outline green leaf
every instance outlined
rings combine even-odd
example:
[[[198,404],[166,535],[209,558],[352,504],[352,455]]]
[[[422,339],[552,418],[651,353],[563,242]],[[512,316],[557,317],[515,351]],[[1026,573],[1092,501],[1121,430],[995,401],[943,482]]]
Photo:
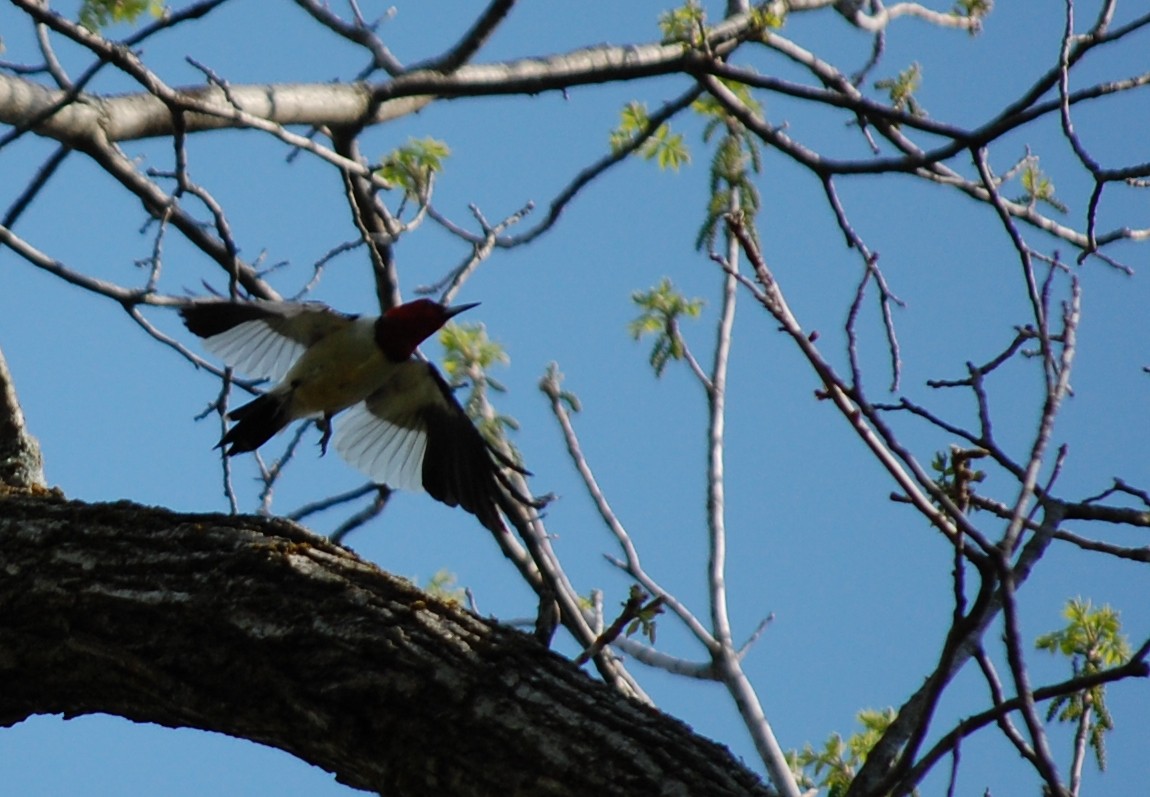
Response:
[[[166,3],[161,0],[84,0],[80,9],[78,19],[81,25],[95,33],[112,23],[133,23],[146,12],[157,19],[166,12]]]
[[[635,141],[644,136],[648,136],[634,153],[647,160],[655,160],[661,170],[671,169],[677,171],[681,166],[690,163],[690,154],[681,134],[672,134],[666,122],[652,132],[650,119],[644,104],[633,101],[623,107],[619,126],[610,133],[610,145],[613,152],[617,154],[634,145]]]
[[[646,602],[642,604],[637,615],[627,626],[625,630],[626,636],[632,636],[636,633],[641,631],[643,635],[653,646],[656,642],[656,622],[655,618],[663,612],[663,600],[655,600],[647,601],[648,595],[637,585],[632,585],[629,594],[629,599],[622,604],[625,608],[633,602]]]
[[[445,350],[443,366],[453,387],[470,384],[469,394],[462,403],[465,410],[485,439],[508,453],[515,462],[521,462],[520,454],[507,437],[507,432],[517,430],[520,424],[514,417],[498,413],[488,399],[489,391],[505,392],[504,386],[487,373],[492,366],[509,364],[510,358],[503,346],[487,337],[486,328],[482,323],[461,324],[452,322],[447,324],[440,330],[439,339]]]
[[[703,224],[696,238],[696,248],[714,250],[718,234],[728,216],[737,212],[745,227],[753,236],[755,228],[753,222],[760,206],[760,195],[750,175],[761,172],[761,155],[756,140],[750,136],[736,120],[726,118],[713,129],[724,129],[726,133],[717,144],[710,171],[710,186],[711,194]]]
[[[643,134],[649,125],[649,118],[645,104],[636,101],[632,101],[626,104],[620,113],[620,125],[610,134],[610,143],[612,152],[617,153],[629,146],[639,135]]]
[[[1120,665],[1129,659],[1131,650],[1128,640],[1122,632],[1119,613],[1107,605],[1095,610],[1090,602],[1079,597],[1068,602],[1062,614],[1068,623],[1061,629],[1039,636],[1036,641],[1036,648],[1069,657],[1074,676],[1094,674],[1104,669]],[[1059,721],[1076,723],[1088,712],[1092,712],[1094,717],[1088,739],[1100,770],[1105,769],[1105,734],[1113,728],[1113,721],[1106,703],[1105,685],[1100,685],[1054,699],[1047,711],[1047,722],[1055,718]]]
[[[405,145],[394,150],[383,158],[381,165],[375,172],[384,180],[403,189],[409,198],[422,199],[426,197],[433,175],[442,171],[444,162],[452,153],[445,142],[432,138],[415,139],[411,138]]]
[[[750,14],[752,26],[760,31],[781,29],[784,25],[786,17],[786,7],[782,4],[765,4],[752,7]]]
[[[874,85],[876,89],[887,90],[891,106],[899,111],[904,110],[915,116],[926,116],[925,110],[919,105],[914,95],[921,85],[922,71],[920,64],[916,62],[912,64],[895,77],[876,81]]]
[[[461,381],[471,376],[471,370],[477,368],[484,371],[497,364],[509,364],[510,358],[502,344],[492,340],[487,336],[485,324],[479,323],[449,323],[441,330],[439,338],[446,351],[444,366],[448,374],[452,379]]]
[[[1037,156],[1028,155],[1024,160],[1020,176],[1020,181],[1025,194],[1016,201],[1032,206],[1041,203],[1053,208],[1063,213],[1067,212],[1067,206],[1057,199],[1053,182],[1039,167],[1039,160]]]
[[[445,569],[441,569],[434,574],[424,587],[424,591],[446,602],[462,604],[466,601],[466,589],[457,586],[457,578],[455,574]]]
[[[704,220],[696,237],[696,248],[714,251],[718,234],[730,214],[737,214],[751,235],[755,236],[754,220],[760,205],[760,196],[751,176],[762,171],[762,160],[758,139],[748,134],[741,122],[729,113],[723,105],[709,95],[692,103],[692,110],[709,119],[704,129],[703,140],[708,143],[720,132],[710,166],[710,195]],[[763,117],[763,109],[746,84],[723,80],[724,84],[748,110],[758,117]]]
[[[972,485],[982,482],[987,475],[984,471],[972,469],[969,464],[971,460],[986,456],[986,452],[980,449],[964,450],[953,445],[950,452],[937,452],[931,462],[931,469],[940,474],[934,483],[942,493],[946,494],[961,510],[971,512],[977,511],[977,506],[971,505],[971,498],[974,493]],[[942,501],[932,499],[932,503],[942,509]]]
[[[681,42],[691,46],[699,46],[704,42],[706,13],[701,4],[696,0],[688,0],[683,6],[662,13],[659,18],[659,26],[664,42]]]
[[[704,302],[699,298],[688,299],[675,289],[669,278],[663,278],[657,286],[647,291],[637,291],[632,294],[632,300],[640,309],[640,314],[628,324],[629,333],[636,341],[647,335],[655,335],[655,340],[649,359],[657,377],[661,376],[669,361],[681,359],[685,353],[683,341],[678,331],[678,320],[683,317],[697,317],[701,312]]]
[[[721,122],[727,119],[729,115],[724,106],[712,96],[707,94],[694,101],[691,106],[692,110],[699,114]],[[752,96],[750,87],[745,84],[726,78],[719,78],[720,82],[728,89],[749,109],[757,115],[761,115],[763,110],[762,105]],[[718,125],[710,125],[704,134],[704,140],[709,140]]]
[[[792,768],[796,770],[804,788],[826,788],[828,796],[845,794],[858,770],[865,761],[867,756],[897,717],[895,709],[889,707],[883,710],[865,709],[855,715],[864,730],[854,734],[845,740],[836,732],[828,737],[821,750],[817,750],[807,743],[801,752],[790,751],[787,756]]]

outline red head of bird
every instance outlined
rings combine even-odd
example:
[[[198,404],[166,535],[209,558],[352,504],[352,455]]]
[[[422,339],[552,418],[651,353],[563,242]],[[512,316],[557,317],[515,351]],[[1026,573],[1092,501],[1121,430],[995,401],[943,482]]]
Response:
[[[429,299],[419,299],[392,308],[376,321],[375,332],[376,343],[389,359],[396,362],[406,361],[424,340],[441,328],[451,317],[479,305],[474,303],[448,307]]]

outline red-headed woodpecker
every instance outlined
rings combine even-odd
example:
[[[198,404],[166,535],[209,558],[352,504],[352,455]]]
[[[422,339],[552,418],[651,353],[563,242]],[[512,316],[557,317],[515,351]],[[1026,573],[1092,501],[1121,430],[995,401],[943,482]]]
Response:
[[[435,367],[413,355],[417,346],[455,315],[476,305],[447,307],[425,298],[392,308],[379,318],[345,315],[317,303],[197,301],[179,309],[189,331],[205,339],[205,347],[238,371],[277,382],[267,392],[228,414],[235,422],[219,443],[229,455],[255,450],[293,420],[320,417],[327,421],[346,409],[337,426],[334,444],[341,457],[375,481],[393,488],[426,491],[434,498],[451,506],[461,506],[494,532],[504,530],[497,508],[500,481],[499,463],[511,464],[482,438]]]

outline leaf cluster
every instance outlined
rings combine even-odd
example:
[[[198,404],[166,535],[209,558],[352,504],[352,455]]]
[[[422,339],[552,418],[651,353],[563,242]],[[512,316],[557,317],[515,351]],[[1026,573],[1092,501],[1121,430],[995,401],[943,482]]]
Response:
[[[464,606],[467,596],[465,588],[458,585],[456,574],[446,569],[440,569],[429,579],[423,587],[424,591],[446,602]]]
[[[394,150],[385,156],[376,172],[384,180],[403,189],[408,198],[420,200],[427,196],[434,174],[442,171],[444,162],[451,153],[450,149],[444,141],[428,137],[421,139],[412,138],[404,145]]]
[[[663,612],[663,604],[661,599],[646,601],[647,595],[638,585],[632,585],[629,594],[629,600],[622,605],[626,606],[634,601],[642,604],[635,617],[627,626],[625,633],[628,637],[634,636],[638,631],[652,645],[656,644],[656,617]]]
[[[162,17],[166,10],[166,3],[162,0],[84,0],[79,11],[78,20],[82,26],[93,32],[97,32],[108,25],[116,23],[133,23],[146,12],[157,18]]]
[[[758,145],[737,122],[729,121],[726,126],[726,132],[719,141],[711,162],[710,177],[710,196],[704,221],[696,238],[696,249],[713,251],[718,234],[725,220],[732,214],[737,214],[741,219],[744,228],[754,233],[754,218],[760,209],[761,201],[760,194],[750,175],[761,172],[761,158]]]
[[[1090,601],[1079,597],[1068,602],[1063,612],[1068,624],[1062,629],[1040,636],[1036,641],[1036,648],[1069,657],[1075,676],[1091,675],[1104,669],[1122,664],[1131,656],[1131,650],[1127,637],[1122,633],[1119,613],[1107,605],[1095,610]],[[1088,689],[1055,698],[1047,710],[1047,722],[1056,718],[1059,722],[1086,723],[1093,714],[1094,719],[1089,731],[1088,740],[1100,770],[1105,770],[1105,734],[1113,728],[1113,720],[1106,704],[1105,686],[1100,684]]]
[[[785,4],[779,4],[766,2],[751,9],[751,24],[759,31],[781,29],[785,22],[787,8]]]
[[[709,119],[703,133],[704,142],[710,142],[718,133],[719,137],[710,165],[709,182],[710,197],[704,222],[696,238],[696,248],[713,250],[716,238],[725,218],[734,211],[742,217],[743,227],[753,232],[755,228],[753,221],[760,206],[760,196],[751,176],[762,172],[761,150],[756,139],[748,134],[744,127],[713,97],[707,95],[693,103],[692,110]],[[763,109],[745,84],[723,79],[722,83],[750,110],[757,115],[762,115]]]
[[[698,298],[688,299],[676,289],[669,278],[664,277],[657,286],[647,291],[635,291],[630,298],[640,309],[640,315],[629,323],[628,328],[633,339],[638,340],[649,334],[656,337],[648,359],[657,376],[661,376],[669,361],[682,359],[686,351],[685,344],[679,331],[679,319],[683,317],[698,317],[705,302]]]
[[[654,160],[660,169],[678,171],[680,167],[690,163],[690,154],[681,134],[671,132],[669,124],[663,123],[652,132],[651,123],[645,104],[632,100],[623,109],[619,126],[610,134],[610,145],[613,153],[617,154],[632,146],[638,138],[647,137],[634,153],[647,160]]]
[[[879,80],[875,82],[874,87],[887,92],[890,103],[893,108],[900,111],[905,111],[917,117],[925,117],[927,114],[915,96],[915,92],[920,88],[922,80],[922,72],[921,65],[915,62],[899,73],[896,77]]]
[[[1055,196],[1055,188],[1053,182],[1039,167],[1039,160],[1037,156],[1029,155],[1023,161],[1020,176],[1020,182],[1025,193],[1016,201],[1031,206],[1042,203],[1062,213],[1066,213],[1069,208]]]
[[[681,42],[693,47],[700,47],[704,43],[706,31],[705,26],[706,14],[705,10],[697,0],[688,0],[685,4],[677,8],[664,12],[660,15],[658,23],[664,43]]]
[[[489,375],[489,369],[496,364],[507,364],[511,361],[504,347],[487,336],[486,327],[481,323],[449,323],[440,330],[439,339],[445,350],[443,365],[452,386],[458,388],[470,382],[470,391],[462,406],[486,439],[493,444],[507,449],[515,462],[521,462],[519,453],[506,437],[507,430],[519,430],[519,423],[514,417],[495,412],[488,399],[488,388],[501,393],[506,392],[506,385]]]
[[[841,797],[847,790],[870,751],[897,717],[896,711],[890,707],[883,710],[863,709],[855,717],[864,728],[845,740],[836,732],[830,735],[820,750],[808,744],[799,752],[791,751],[788,755],[792,768],[806,787],[826,788],[828,797]]]

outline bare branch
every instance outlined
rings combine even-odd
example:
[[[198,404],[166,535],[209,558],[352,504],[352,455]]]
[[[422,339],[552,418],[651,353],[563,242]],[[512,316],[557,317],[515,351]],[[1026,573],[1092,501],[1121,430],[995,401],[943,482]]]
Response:
[[[598,484],[582,451],[559,389],[557,368],[553,368],[540,382],[540,389],[550,399],[552,412],[560,424],[569,454],[601,516],[626,556],[626,562],[618,564],[650,594],[663,598],[665,603],[692,633],[697,640],[713,655],[718,644],[711,634],[685,605],[655,582],[641,567],[638,552],[625,529],[611,508]]]
[[[510,13],[514,6],[516,0],[492,0],[487,7],[457,43],[442,55],[428,61],[413,65],[411,71],[428,70],[446,73],[454,72],[469,61],[480,50]]]
[[[382,69],[394,76],[405,71],[403,66],[378,37],[372,27],[365,24],[359,18],[353,23],[347,22],[331,11],[327,4],[310,0],[296,0],[297,4],[324,26],[338,35],[363,47],[371,53],[373,68]]]
[[[2,227],[11,229],[22,214],[52,177],[71,151],[67,146],[60,146],[53,153],[41,166],[33,177],[9,207],[0,223]]]
[[[724,655],[730,655],[734,650],[727,606],[728,598],[725,579],[726,561],[726,545],[724,463],[726,387],[737,295],[737,283],[730,273],[725,273],[723,284],[723,297],[708,392],[707,518],[709,537],[708,577],[712,623],[712,633]],[[727,260],[733,270],[737,270],[738,256],[738,241],[731,235]],[[737,194],[732,192],[733,212],[737,212]]]
[[[1030,736],[1031,760],[1039,774],[1045,780],[1051,794],[1060,796],[1066,794],[1051,753],[1042,720],[1037,713],[1035,697],[1031,686],[1022,648],[1021,634],[1018,624],[1014,579],[1004,556],[999,559],[999,572],[1002,589],[1002,611],[1004,623],[1004,643],[1016,694],[1020,699],[1020,710]]]
[[[960,741],[992,723],[1008,722],[1008,714],[1022,708],[1022,698],[1005,699],[999,686],[995,693],[994,708],[972,715],[961,721],[938,741],[915,765],[896,789],[896,793],[904,793],[923,779],[928,771],[945,755],[956,748]],[[1145,661],[1150,652],[1150,641],[1146,641],[1133,655],[1128,662],[1113,668],[1082,676],[1077,676],[1061,683],[1038,688],[1032,693],[1037,703],[1089,689],[1103,684],[1112,683],[1129,678],[1145,678],[1150,676],[1150,668]],[[997,680],[992,667],[982,670],[988,673],[993,690]],[[989,667],[989,662],[984,652],[980,652],[977,660]]]
[[[642,147],[660,127],[678,113],[691,105],[702,93],[702,89],[696,86],[674,99],[666,103],[656,112],[650,115],[646,129],[625,146],[603,157],[593,164],[580,171],[572,180],[550,203],[546,217],[525,233],[499,240],[499,246],[512,247],[528,243],[553,227],[566,207],[582,190],[598,177]]]

